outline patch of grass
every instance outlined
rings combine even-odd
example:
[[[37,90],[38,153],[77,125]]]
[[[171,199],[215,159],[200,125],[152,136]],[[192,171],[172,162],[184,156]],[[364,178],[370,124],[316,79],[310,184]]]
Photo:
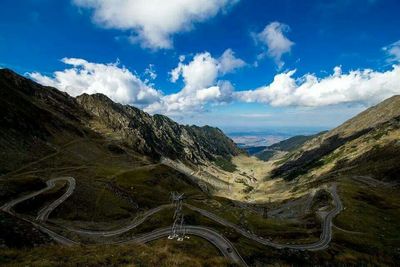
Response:
[[[237,170],[237,166],[231,162],[231,159],[226,159],[222,157],[217,157],[214,161],[215,164],[223,170],[230,172],[233,172]]]
[[[274,150],[265,150],[260,152],[254,155],[261,160],[266,161],[267,161],[273,157],[277,152]]]
[[[135,207],[130,204],[126,199],[120,197],[109,190],[100,183],[90,183],[82,182],[77,184],[75,191],[71,196],[56,209],[52,213],[52,218],[59,218],[67,220],[90,221],[110,221],[132,217],[132,216],[136,211]]]
[[[32,176],[25,176],[17,178],[14,179],[0,180],[0,205],[18,197],[20,195],[24,195],[34,191],[37,191],[47,186],[44,181],[36,177]]]
[[[400,221],[400,200],[397,188],[384,188],[361,185],[347,177],[342,177],[339,187],[339,193],[345,208],[334,220],[334,224],[343,229],[357,232],[353,234],[335,231],[334,240],[334,244],[340,244],[345,250],[355,254],[369,255],[375,259],[380,258],[385,259],[385,262],[391,262],[391,258],[396,257],[397,249],[400,242],[400,231],[396,223]],[[374,263],[379,265],[379,261]]]
[[[63,266],[67,267],[72,266],[158,266],[162,267],[177,266],[191,266],[195,267],[206,266],[234,266],[224,258],[215,253],[215,251],[210,251],[209,245],[202,240],[193,239],[185,241],[185,244],[178,244],[174,242],[157,241],[149,246],[133,244],[125,245],[113,245],[79,246],[68,247],[58,246],[47,246],[24,250],[4,249],[0,250],[0,265],[5,266]]]
[[[281,165],[285,163],[294,155],[295,155],[295,151],[291,152],[290,152],[286,154],[280,159],[276,162],[276,165]]]
[[[373,146],[370,150],[358,157],[346,163],[347,166],[352,166],[352,169],[346,172],[346,174],[351,175],[365,175],[373,177],[378,180],[395,181],[400,181],[400,175],[399,177],[400,167],[400,156],[399,149],[400,147],[396,140],[395,140],[387,144],[381,146],[377,144]]]
[[[170,193],[174,191],[184,193],[186,197],[196,198],[198,197],[203,198],[205,197],[204,193],[196,186],[192,185],[190,180],[184,175],[165,165],[158,165],[148,168],[140,168],[123,173],[115,177],[114,182],[126,190],[137,202],[141,210],[142,209],[153,208],[163,204],[171,203],[170,197]]]
[[[49,244],[53,241],[46,235],[41,232],[30,224],[22,220],[16,218],[12,216],[7,213],[0,211],[0,255],[3,247],[18,248],[24,248],[33,247],[38,245]],[[1,258],[0,260],[0,266],[1,264]]]
[[[36,216],[40,209],[46,205],[46,203],[50,203],[54,201],[60,197],[66,192],[67,188],[66,182],[62,181],[63,182],[59,181],[54,188],[41,194],[37,196],[22,202],[18,204],[14,207],[14,210],[18,213],[22,213],[31,215],[36,217]]]

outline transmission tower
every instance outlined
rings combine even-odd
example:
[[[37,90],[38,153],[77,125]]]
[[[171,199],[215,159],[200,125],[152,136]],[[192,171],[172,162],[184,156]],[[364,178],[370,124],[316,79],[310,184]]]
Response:
[[[171,200],[175,208],[174,214],[173,217],[174,221],[172,226],[170,236],[169,234],[168,239],[177,239],[177,241],[182,241],[186,238],[187,239],[190,237],[186,236],[186,229],[184,223],[184,215],[182,209],[183,203],[183,199],[184,193],[180,194],[176,192],[172,192],[171,195]]]

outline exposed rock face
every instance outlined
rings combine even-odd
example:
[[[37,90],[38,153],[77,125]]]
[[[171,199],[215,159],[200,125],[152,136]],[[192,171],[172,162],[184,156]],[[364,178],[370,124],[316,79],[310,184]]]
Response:
[[[105,96],[100,94],[89,95],[85,94],[77,97],[77,101],[87,112],[93,116],[91,122],[99,132],[118,138],[125,142],[131,146],[136,148],[138,152],[155,157],[165,156],[174,159],[179,159],[186,162],[197,164],[205,161],[212,160],[217,156],[229,157],[241,153],[232,140],[225,136],[222,131],[217,128],[207,126],[201,127],[180,125],[167,117],[162,115],[156,115],[152,116],[134,107],[115,103]]]

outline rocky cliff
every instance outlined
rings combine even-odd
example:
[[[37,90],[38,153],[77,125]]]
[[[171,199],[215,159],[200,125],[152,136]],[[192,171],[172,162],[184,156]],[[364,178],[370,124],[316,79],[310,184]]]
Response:
[[[136,148],[138,152],[156,157],[164,156],[175,159],[197,164],[206,161],[212,160],[217,156],[229,157],[241,153],[241,151],[220,129],[207,126],[202,127],[181,125],[167,117],[162,115],[156,115],[152,116],[141,110],[132,106],[119,104],[115,103],[104,95],[99,94],[89,95],[85,94],[77,97],[77,102],[92,116],[91,123],[94,129],[99,132],[121,140]]]

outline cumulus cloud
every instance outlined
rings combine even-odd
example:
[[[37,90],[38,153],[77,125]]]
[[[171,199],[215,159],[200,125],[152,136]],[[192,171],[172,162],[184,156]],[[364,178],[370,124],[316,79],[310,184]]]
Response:
[[[116,102],[136,105],[151,113],[175,114],[181,112],[191,112],[204,110],[204,106],[209,103],[213,105],[230,102],[234,89],[232,84],[228,81],[219,80],[220,77],[245,65],[244,61],[235,57],[232,49],[228,49],[218,58],[214,58],[207,52],[196,54],[190,62],[184,63],[186,57],[180,56],[178,66],[170,72],[172,83],[182,78],[185,86],[176,94],[165,95],[160,91],[155,89],[152,82],[157,76],[152,64],[145,69],[142,76],[144,80],[124,67],[120,66],[119,62],[106,64],[93,63],[77,58],[63,58],[62,62],[71,66],[63,71],[57,71],[51,76],[46,76],[36,72],[28,74],[32,79],[44,85],[55,87],[73,96],[77,96],[85,93],[89,94],[100,93],[104,94]]]
[[[93,21],[97,24],[107,28],[133,31],[135,34],[130,37],[131,42],[138,42],[144,47],[155,49],[164,48],[170,48],[173,46],[172,35],[179,32],[188,31],[193,28],[194,23],[202,22],[214,16],[239,1],[237,0],[134,0],[121,0],[117,1],[107,0],[72,0],[78,7],[87,8],[93,10]]]
[[[183,56],[180,60],[177,67],[170,72],[172,82],[176,82],[178,79],[182,78],[185,85],[182,90],[177,93],[163,97],[161,100],[148,106],[145,110],[151,113],[160,113],[173,114],[185,111],[196,111],[203,110],[205,104],[209,103],[216,104],[229,102],[232,98],[233,88],[232,84],[228,81],[218,80],[218,78],[245,65],[244,61],[234,56],[234,52],[228,48],[219,58],[215,58],[208,52],[196,54],[190,62],[185,65]]]
[[[180,115],[183,111],[186,114],[197,112],[201,112],[205,111],[204,106],[207,104],[216,105],[230,102],[232,98],[233,91],[234,89],[232,85],[229,81],[217,81],[216,85],[204,88],[200,88],[192,91],[186,90],[186,87],[180,91],[180,92],[164,96],[160,101],[155,102],[146,107],[144,110],[152,114],[156,113],[160,113],[170,115]]]
[[[105,94],[113,100],[120,103],[127,104],[132,104],[142,106],[152,103],[158,100],[162,97],[162,93],[148,85],[147,82],[143,81],[127,69],[119,66],[119,62],[107,64],[92,63],[83,59],[75,58],[65,58],[61,61],[71,67],[62,71],[56,71],[52,77],[46,76],[36,72],[28,74],[30,77],[41,84],[58,88],[59,90],[64,91],[73,96],[80,95],[84,93],[90,94],[99,93]]]
[[[236,58],[232,49],[227,49],[222,55],[219,59],[219,69],[223,74],[228,73],[234,70],[235,69],[240,68],[246,65],[246,64],[242,59]]]
[[[396,62],[400,62],[400,40],[398,40],[398,41],[391,44],[382,48],[386,53],[388,57],[387,60],[390,63]]]
[[[291,52],[291,48],[295,44],[285,36],[285,33],[289,32],[291,28],[287,25],[279,22],[272,22],[265,27],[263,31],[259,33],[254,36],[257,42],[267,46],[267,51],[258,55],[258,60],[266,56],[272,57],[280,70],[283,67],[284,63],[282,56],[287,53]]]
[[[393,65],[391,69],[384,71],[376,71],[368,69],[343,72],[341,67],[337,66],[330,75],[323,77],[317,77],[314,73],[295,78],[296,70],[287,71],[276,75],[270,84],[253,90],[241,91],[236,91],[231,83],[222,79],[226,72],[243,66],[243,64],[236,64],[226,65],[226,55],[228,54],[229,62],[240,62],[231,50],[227,50],[219,57],[214,57],[207,52],[197,54],[187,63],[183,57],[179,61],[177,67],[170,72],[172,82],[183,79],[184,86],[179,92],[167,95],[157,90],[146,80],[142,80],[137,76],[117,62],[107,64],[93,63],[77,58],[65,58],[61,61],[70,66],[62,71],[57,71],[51,76],[46,76],[36,72],[28,74],[32,78],[42,84],[55,87],[74,96],[84,93],[103,93],[116,102],[136,105],[151,113],[160,113],[169,115],[190,114],[207,110],[209,106],[217,105],[234,101],[243,102],[256,102],[274,106],[290,106],[313,107],[352,103],[368,106],[379,102],[386,98],[400,93],[400,65]],[[265,115],[249,115],[255,117],[260,117]]]
[[[214,83],[214,82],[218,76],[222,76],[246,65],[246,63],[241,58],[236,58],[232,49],[226,49],[221,56],[217,59],[211,56],[209,52],[200,53],[195,55],[192,61],[188,64],[184,64],[183,62],[185,58],[180,56],[179,62],[177,67],[173,69],[170,73],[172,82],[176,82],[182,76],[187,87],[196,89],[201,88],[207,87]]]
[[[400,93],[400,65],[394,65],[392,69],[384,72],[374,71],[370,69],[351,71],[345,74],[342,71],[341,67],[335,67],[333,74],[323,78],[319,78],[312,74],[308,74],[297,79],[293,77],[297,70],[293,70],[276,75],[272,83],[268,85],[254,90],[235,92],[235,98],[240,101],[249,102],[258,102],[268,104],[274,106],[307,106],[311,107],[331,105],[343,103],[359,103],[368,106],[381,101],[386,98]]]
[[[218,63],[217,59],[213,58],[209,52],[203,52],[205,53],[196,54],[193,59],[189,64],[185,64],[180,61],[177,67],[171,71],[171,82],[176,82],[181,76],[185,83],[186,90],[195,90],[203,88],[209,86],[214,82],[218,75]]]

